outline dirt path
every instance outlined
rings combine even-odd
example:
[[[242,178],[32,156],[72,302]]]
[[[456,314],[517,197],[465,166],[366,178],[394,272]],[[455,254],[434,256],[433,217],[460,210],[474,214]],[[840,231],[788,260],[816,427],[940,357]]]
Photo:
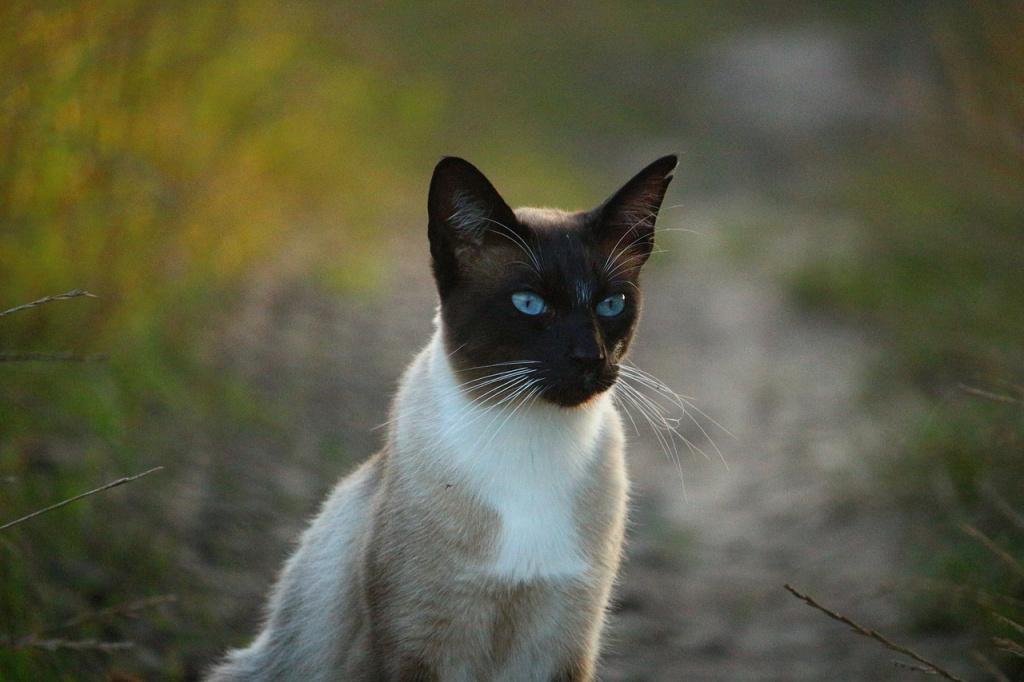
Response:
[[[685,258],[667,256],[647,277],[648,306],[635,361],[680,392],[696,397],[699,405],[735,435],[715,434],[729,468],[714,458],[684,457],[685,495],[676,471],[652,438],[642,435],[630,452],[636,503],[629,561],[622,577],[618,611],[604,670],[606,680],[899,680],[914,674],[894,667],[891,654],[850,633],[785,593],[782,586],[789,581],[843,612],[941,658],[944,641],[928,642],[907,633],[889,587],[900,575],[900,533],[896,519],[868,486],[866,461],[883,436],[863,412],[859,394],[873,347],[853,331],[801,316],[789,307],[775,282],[755,272],[741,271],[719,255],[713,212],[679,217],[681,223],[701,222],[704,234],[675,240],[687,253]],[[685,434],[700,444],[702,434],[693,427]]]

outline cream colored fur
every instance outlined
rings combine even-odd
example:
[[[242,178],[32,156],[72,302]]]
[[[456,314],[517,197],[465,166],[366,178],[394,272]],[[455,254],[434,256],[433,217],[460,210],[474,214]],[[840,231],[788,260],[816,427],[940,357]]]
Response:
[[[474,406],[458,384],[438,325],[432,340],[405,372],[394,405],[386,447],[338,484],[287,563],[271,595],[263,630],[249,647],[231,652],[208,680],[517,680],[591,680],[606,606],[620,557],[627,493],[621,421],[608,393],[579,408],[567,409],[538,401],[520,408]]]

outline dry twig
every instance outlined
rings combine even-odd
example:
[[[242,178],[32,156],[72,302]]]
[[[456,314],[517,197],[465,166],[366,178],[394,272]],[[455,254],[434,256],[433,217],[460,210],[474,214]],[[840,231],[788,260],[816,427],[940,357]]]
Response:
[[[953,595],[959,598],[965,598],[986,609],[994,610],[996,602],[1014,608],[1024,608],[1024,600],[997,593],[993,593],[968,585],[960,585],[949,581],[921,578],[916,578],[906,583],[908,588],[921,591],[926,591],[942,595]]]
[[[957,677],[940,666],[926,659],[919,654],[904,646],[894,643],[883,635],[872,629],[865,627],[846,617],[822,605],[811,597],[799,591],[788,583],[784,585],[785,589],[802,601],[833,619],[846,625],[856,633],[876,641],[891,650],[909,657],[939,675],[954,682],[965,682],[962,678]]]
[[[1019,658],[1024,658],[1024,646],[1013,640],[1006,638],[992,638],[997,647]]]
[[[140,611],[178,601],[176,595],[166,594],[134,600],[129,602],[118,604],[99,610],[82,613],[69,619],[58,625],[43,630],[44,633],[71,628],[90,621],[101,621],[114,617],[134,618]]]
[[[158,466],[133,476],[125,477],[116,480],[97,488],[75,496],[31,513],[0,526],[0,530],[4,530],[48,512],[52,511],[84,498],[133,481],[165,468],[162,466]]]
[[[44,297],[31,302],[13,307],[4,311],[0,312],[0,318],[19,311],[29,309],[43,305],[47,303],[81,297],[97,298],[93,293],[80,289],[73,289],[73,290],[60,294]]]
[[[42,649],[50,651],[61,649],[67,650],[111,652],[132,647],[133,643],[129,641],[109,642],[90,639],[84,640],[73,640],[61,638],[44,638],[43,635],[74,627],[90,621],[101,621],[111,617],[118,616],[131,618],[136,616],[141,610],[173,602],[178,598],[174,595],[159,595],[112,606],[104,609],[83,613],[73,617],[58,625],[44,629],[36,633],[15,638],[0,636],[0,648],[15,649]]]
[[[0,362],[35,362],[39,361],[48,362],[99,362],[109,360],[109,356],[103,354],[93,355],[80,355],[69,352],[53,353],[27,352],[9,352],[7,353],[0,353]]]
[[[892,662],[894,666],[922,674],[934,676],[938,674],[933,669],[919,665],[913,664],[898,660],[893,660]]]
[[[1012,682],[1008,676],[992,661],[980,651],[974,649],[972,656],[982,670],[989,674],[998,682]]]
[[[996,393],[982,389],[969,386],[961,383],[958,387],[966,393],[993,401],[1014,404],[1024,404],[1024,402],[1012,396]]]
[[[134,643],[129,641],[103,641],[92,639],[79,640],[59,639],[41,639],[30,636],[14,641],[0,641],[0,646],[9,649],[40,649],[52,652],[60,650],[85,651],[93,651],[105,653],[112,653],[134,647]]]
[[[968,524],[961,524],[960,528],[963,532],[977,540],[991,552],[1005,563],[1021,577],[1024,577],[1024,566],[990,538],[979,530]]]
[[[1018,512],[1012,506],[998,491],[990,482],[980,488],[982,492],[995,509],[999,512],[1019,530],[1024,531],[1024,517]]]
[[[1008,625],[1022,635],[1024,635],[1024,626],[1010,618],[1001,614],[994,613],[997,619]]]

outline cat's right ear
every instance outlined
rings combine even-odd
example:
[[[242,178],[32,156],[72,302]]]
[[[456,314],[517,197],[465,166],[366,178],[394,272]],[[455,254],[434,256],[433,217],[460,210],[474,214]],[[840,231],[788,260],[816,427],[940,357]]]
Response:
[[[428,233],[435,277],[442,297],[458,282],[461,261],[479,253],[489,236],[517,230],[518,225],[513,212],[484,175],[469,162],[457,157],[444,157],[435,167],[430,185],[428,200]]]
[[[609,254],[609,258],[623,264],[619,271],[634,277],[651,254],[654,245],[655,225],[661,205],[677,164],[677,156],[667,155],[651,163],[637,174],[594,212],[596,218],[595,231],[600,243]]]

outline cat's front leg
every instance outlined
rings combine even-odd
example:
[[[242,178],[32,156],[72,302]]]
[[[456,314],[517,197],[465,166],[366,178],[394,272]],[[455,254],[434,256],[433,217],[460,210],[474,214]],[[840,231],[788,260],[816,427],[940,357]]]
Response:
[[[552,678],[550,682],[591,682],[594,678],[594,674],[595,664],[593,656],[585,652],[581,652],[569,658]]]
[[[441,682],[442,678],[434,667],[419,656],[393,655],[383,655],[378,648],[374,654],[373,672],[365,679],[375,682]]]
[[[397,676],[394,678],[400,682],[440,682],[441,678],[431,666],[421,659],[407,658],[400,663]]]

